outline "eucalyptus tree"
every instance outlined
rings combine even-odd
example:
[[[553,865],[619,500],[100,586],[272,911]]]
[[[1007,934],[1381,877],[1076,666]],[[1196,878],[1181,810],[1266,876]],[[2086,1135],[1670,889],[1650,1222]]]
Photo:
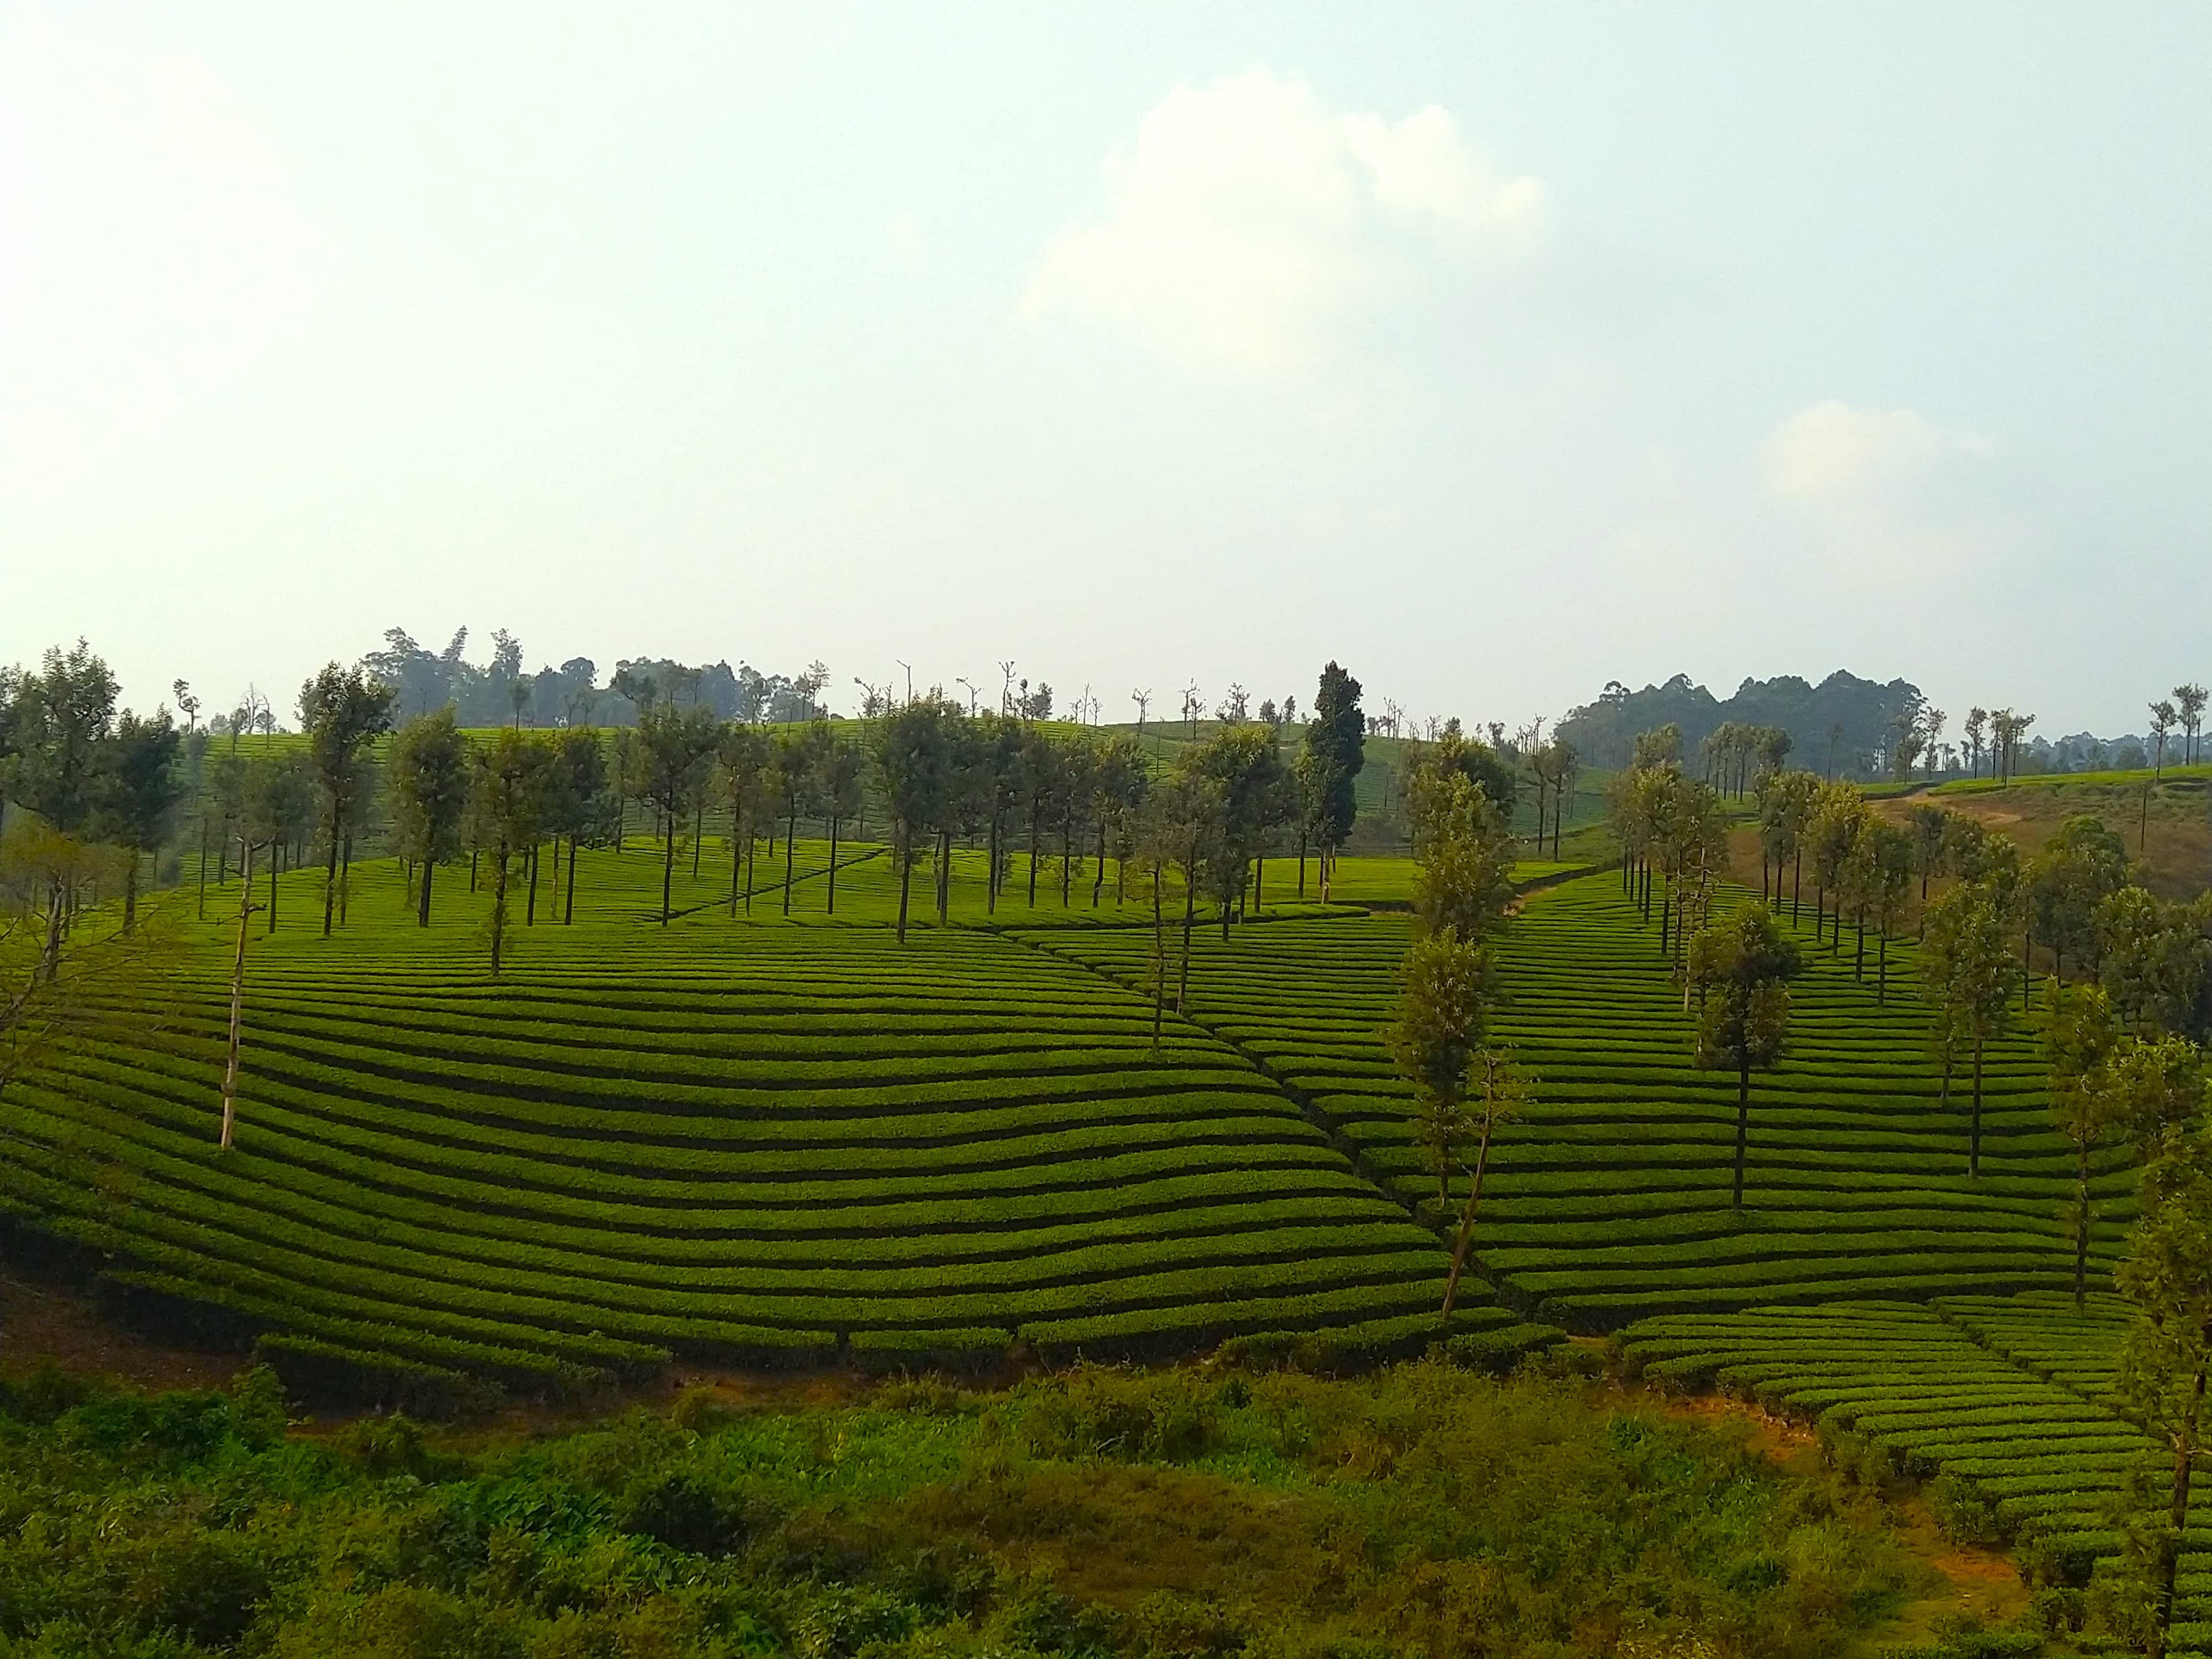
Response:
[[[775,811],[771,780],[775,752],[773,741],[765,732],[748,725],[735,722],[722,728],[712,781],[730,821],[731,882],[728,902],[729,915],[737,916],[741,891],[749,913],[754,884],[746,873],[754,858],[758,823]]]
[[[660,817],[664,843],[662,905],[659,921],[665,927],[672,914],[672,879],[679,827],[708,782],[711,765],[721,743],[721,732],[712,709],[700,703],[681,706],[665,702],[652,707],[641,717],[638,732],[643,793]]]
[[[2108,1064],[2121,1036],[2108,1000],[2094,987],[2068,988],[2054,983],[2043,1049],[2051,1076],[2050,1109],[2053,1126],[2066,1139],[2075,1153],[2075,1184],[2063,1216],[2075,1248],[2074,1297],[2077,1312],[2085,1305],[2089,1237],[2094,1216],[2090,1182],[2093,1155],[2122,1125],[2119,1096],[2112,1086]]]
[[[52,828],[70,836],[82,834],[100,804],[103,763],[114,733],[118,684],[106,662],[81,639],[69,652],[48,647],[39,671],[21,675],[15,683],[7,737],[10,754],[3,774],[7,793],[18,805],[37,814]]]
[[[1306,750],[1316,757],[1310,779],[1314,837],[1321,855],[1321,897],[1328,901],[1338,852],[1348,839],[1357,817],[1356,780],[1364,763],[1364,720],[1360,708],[1361,685],[1333,660],[1323,669],[1304,741]]]
[[[315,820],[316,781],[309,759],[295,754],[258,757],[254,769],[258,817],[268,831],[269,881],[266,932],[273,933],[277,927],[277,878],[285,866],[287,848],[304,845]]]
[[[2000,885],[1990,880],[1966,880],[1931,901],[1925,915],[1919,962],[1923,994],[1934,1014],[1931,1038],[1944,1068],[1947,1097],[1951,1069],[1962,1049],[1971,1059],[1972,1098],[1968,1171],[1970,1178],[1978,1177],[1986,1048],[2009,1030],[2010,909]]]
[[[1053,816],[1060,835],[1060,873],[1063,909],[1071,905],[1073,878],[1081,858],[1081,846],[1096,798],[1097,745],[1088,730],[1078,729],[1059,743],[1060,763],[1054,776]]]
[[[608,754],[600,733],[592,728],[571,726],[554,739],[545,796],[544,831],[554,839],[557,875],[561,875],[560,842],[566,838],[567,853],[562,904],[562,925],[573,924],[578,854],[582,844],[603,845],[611,836],[620,813],[620,802],[611,792]]]
[[[1060,776],[1063,757],[1049,732],[1026,722],[1022,727],[1018,751],[1018,774],[1021,799],[1027,822],[1027,904],[1035,908],[1043,831],[1050,826],[1051,814],[1060,796]]]
[[[127,933],[136,924],[141,862],[167,842],[174,812],[184,791],[177,764],[181,739],[165,708],[149,719],[125,710],[100,756],[92,827],[98,838],[124,850],[126,856],[122,927]]]
[[[2068,953],[2095,957],[2097,907],[2129,882],[2128,860],[2122,838],[2093,814],[2070,815],[2028,865],[2026,874],[2027,913],[2030,933],[2051,951],[2054,975],[2062,976]]]
[[[487,928],[491,976],[496,980],[502,970],[508,925],[508,892],[512,862],[542,839],[550,778],[557,757],[550,745],[510,727],[502,729],[493,741],[473,747],[471,752],[471,790],[466,821],[470,842],[492,858],[493,898]]]
[[[1764,904],[1750,903],[1723,922],[1701,930],[1688,951],[1687,981],[1697,991],[1696,1062],[1704,1068],[1734,1072],[1739,1084],[1731,1206],[1741,1208],[1747,1159],[1750,1079],[1753,1071],[1771,1069],[1786,1053],[1790,1008],[1789,982],[1803,970],[1802,954]]]
[[[341,856],[349,867],[353,820],[366,787],[362,758],[374,738],[389,729],[397,693],[391,687],[367,677],[358,666],[346,670],[332,661],[303,685],[298,701],[298,715],[309,740],[309,754],[323,794],[327,852],[322,933],[329,936],[342,895]]]
[[[811,817],[816,800],[822,738],[812,726],[799,730],[786,729],[774,734],[772,758],[766,775],[778,816],[786,820],[786,858],[781,896],[781,915],[790,915],[794,875],[796,824],[802,813]]]
[[[2166,751],[2170,735],[2176,724],[2178,717],[2176,708],[2171,701],[2162,698],[2151,702],[2148,707],[2149,722],[2148,729],[2153,745],[2154,766],[2154,782],[2161,781]]]
[[[2172,695],[2185,740],[2185,763],[2193,763],[2199,757],[2198,738],[2203,727],[2208,697],[2207,689],[2201,684],[2189,683],[2175,687]]]
[[[1149,777],[1143,752],[1133,737],[1119,732],[1106,738],[1096,749],[1091,775],[1091,811],[1097,828],[1096,866],[1091,897],[1093,909],[1102,902],[1109,834],[1112,839],[1115,866],[1117,904],[1125,896],[1126,862],[1133,816],[1141,805]]]
[[[1930,803],[1917,803],[1907,811],[1906,822],[1912,842],[1913,869],[1918,879],[1919,898],[1923,905],[1927,902],[1931,878],[1943,872],[1950,814],[1947,808]]]
[[[899,866],[900,896],[896,935],[903,944],[908,921],[911,878],[917,836],[933,833],[944,815],[951,788],[950,726],[954,713],[932,696],[908,702],[875,724],[871,733],[873,757],[890,817],[894,854]]]
[[[816,751],[815,796],[827,820],[830,840],[826,911],[834,915],[836,903],[840,830],[844,823],[858,816],[862,809],[862,756],[854,747],[825,726],[824,738]]]
[[[1229,725],[1205,742],[1186,751],[1184,763],[1218,784],[1221,819],[1212,867],[1212,896],[1220,908],[1220,928],[1225,942],[1254,863],[1271,837],[1288,821],[1293,797],[1288,775],[1269,730],[1247,723]]]
[[[430,925],[434,869],[458,856],[461,849],[461,830],[469,799],[470,773],[467,747],[450,705],[415,718],[401,727],[392,744],[389,763],[391,810],[398,854],[419,872],[416,901],[418,927]]]
[[[1828,896],[1837,890],[1858,840],[1872,817],[1859,788],[1848,781],[1822,782],[1815,796],[1806,833],[1814,861],[1816,891],[1816,941],[1820,936],[1826,920]],[[1839,949],[1842,907],[1839,900],[1836,915],[1836,932],[1830,942],[1832,950]]]
[[[1904,916],[1912,880],[1915,841],[1907,828],[1875,817],[1867,836],[1865,908],[1872,912],[1878,934],[1877,1004],[1886,1006],[1887,945]]]

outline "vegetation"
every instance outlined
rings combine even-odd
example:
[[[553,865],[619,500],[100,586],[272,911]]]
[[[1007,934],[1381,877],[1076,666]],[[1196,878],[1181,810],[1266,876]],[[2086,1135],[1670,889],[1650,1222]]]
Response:
[[[319,1442],[283,1437],[283,1405],[263,1371],[226,1395],[91,1394],[48,1376],[0,1391],[0,1638],[10,1652],[251,1653],[338,1659],[393,1655],[777,1654],[1130,1656],[1378,1653],[1830,1655],[1922,1588],[1925,1572],[1893,1542],[1875,1502],[1819,1474],[1784,1474],[1723,1436],[1558,1382],[1495,1382],[1431,1364],[1358,1384],[1297,1376],[1079,1370],[991,1396],[908,1383],[845,1407],[731,1413],[702,1390],[676,1407],[507,1449],[450,1449],[404,1419],[367,1419]]]

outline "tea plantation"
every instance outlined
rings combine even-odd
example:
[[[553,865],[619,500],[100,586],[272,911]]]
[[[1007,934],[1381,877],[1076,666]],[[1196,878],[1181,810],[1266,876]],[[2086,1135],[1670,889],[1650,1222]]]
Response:
[[[1327,1332],[1334,1341],[1416,1349],[1434,1335],[1445,1261],[1434,1237],[1356,1173],[1282,1092],[1230,1047],[1177,1020],[1153,1048],[1150,1005],[1079,968],[985,931],[919,929],[902,949],[883,926],[732,926],[720,904],[664,929],[648,921],[659,860],[636,851],[584,860],[592,919],[515,927],[507,973],[489,980],[476,900],[456,892],[428,931],[411,927],[389,866],[365,870],[346,927],[325,941],[310,926],[306,878],[280,883],[278,933],[252,944],[237,1149],[215,1149],[228,984],[213,921],[171,1003],[114,1012],[153,1022],[150,1036],[55,1058],[11,1090],[1,1165],[9,1210],[105,1260],[110,1289],[146,1309],[260,1333],[295,1364],[421,1365],[529,1386],[657,1367],[672,1354],[760,1363],[999,1356],[1017,1342],[1048,1353],[1171,1354],[1234,1336]],[[881,909],[886,861],[866,854],[844,876],[840,916]],[[1461,1328],[1505,1331],[1511,1316],[1478,1304]],[[781,894],[759,894],[755,915],[779,915]]]
[[[2056,1207],[2070,1165],[2067,1146],[2050,1127],[2036,1034],[2023,1030],[1992,1048],[1987,1071],[1981,1176],[1966,1179],[1967,1093],[1960,1081],[1944,1106],[1908,945],[1891,945],[1886,998],[1878,1000],[1871,939],[1863,980],[1853,976],[1850,946],[1832,956],[1802,930],[1808,969],[1794,988],[1790,1052],[1778,1071],[1753,1078],[1746,1205],[1729,1204],[1735,1079],[1692,1066],[1681,988],[1660,952],[1657,924],[1644,925],[1611,873],[1579,877],[1532,895],[1497,948],[1506,1005],[1492,1029],[1539,1078],[1534,1106],[1495,1148],[1477,1245],[1479,1261],[1508,1296],[1539,1317],[1599,1331],[1658,1310],[1738,1308],[1769,1301],[1903,1297],[2070,1286],[2071,1261]],[[1226,945],[1207,933],[1193,975],[1193,1019],[1250,1055],[1318,1111],[1378,1179],[1409,1201],[1436,1192],[1408,1130],[1408,1097],[1393,1073],[1382,1038],[1407,933],[1403,920],[1377,916],[1289,921],[1244,930]],[[1033,935],[1041,945],[1140,983],[1148,940],[1122,931]],[[2126,1163],[2112,1153],[2096,1182],[2100,1212],[2094,1266],[2106,1269],[2130,1211]]]

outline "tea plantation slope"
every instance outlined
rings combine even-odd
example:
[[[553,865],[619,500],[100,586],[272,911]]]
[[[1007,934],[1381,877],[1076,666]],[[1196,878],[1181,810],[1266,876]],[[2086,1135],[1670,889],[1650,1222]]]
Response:
[[[253,945],[237,1149],[216,1151],[224,964],[208,949],[154,1039],[58,1056],[1,1099],[0,1200],[16,1221],[112,1258],[114,1283],[318,1342],[523,1382],[653,1365],[668,1352],[756,1361],[1001,1351],[1015,1337],[1057,1352],[1174,1353],[1238,1334],[1328,1331],[1343,1340],[1417,1344],[1433,1332],[1444,1262],[1436,1240],[1358,1176],[1279,1090],[1230,1049],[1177,1021],[1153,1052],[1149,1006],[1073,967],[986,933],[932,932],[899,946],[884,929],[730,926],[536,928],[503,982],[489,983],[468,929],[355,924],[332,941],[288,932]],[[1467,1329],[1509,1325],[1501,1310],[1478,1308]]]
[[[2070,1299],[2027,1292],[2016,1297],[1945,1297],[1929,1306],[1871,1302],[1658,1316],[1633,1324],[1619,1339],[1631,1371],[1655,1383],[1692,1390],[1711,1386],[1814,1425],[1844,1467],[1875,1477],[1891,1470],[1936,1480],[1929,1493],[1951,1532],[2013,1543],[2034,1578],[2080,1586],[2120,1547],[2119,1522],[2136,1501],[2154,1505],[2171,1457],[2121,1410],[2109,1387],[2127,1323],[2113,1298],[2096,1298],[2078,1316]],[[2212,1498],[2197,1486],[2184,1538],[2174,1653],[2212,1650]],[[2133,1493],[2131,1476],[2140,1468],[2152,1474],[2147,1498]]]
[[[1796,988],[1790,1054],[1776,1072],[1754,1078],[1745,1207],[1729,1205],[1736,1079],[1692,1065],[1690,1018],[1657,940],[1609,873],[1574,879],[1529,896],[1496,946],[1506,1000],[1492,1029],[1539,1078],[1534,1104],[1496,1146],[1476,1248],[1485,1273],[1541,1317],[1601,1329],[1659,1310],[2058,1286],[2070,1283],[2071,1258],[2056,1217],[2071,1170],[2069,1149],[2049,1127],[2040,1062],[2032,1033],[1996,1044],[1987,1067],[1981,1176],[1966,1178],[1966,1091],[1957,1082],[1946,1108],[1907,946],[1891,947],[1887,1003],[1849,962],[1804,938],[1808,969]],[[1409,1095],[1392,1071],[1383,1041],[1407,923],[1378,916],[1271,922],[1198,939],[1190,1016],[1264,1064],[1358,1147],[1366,1165],[1410,1201],[1436,1195],[1411,1133]],[[1029,937],[1131,986],[1146,982],[1148,932],[1104,931]],[[2126,1170],[2116,1157],[2101,1164],[2096,1184],[2103,1207],[2092,1268],[2107,1272],[2128,1206]]]

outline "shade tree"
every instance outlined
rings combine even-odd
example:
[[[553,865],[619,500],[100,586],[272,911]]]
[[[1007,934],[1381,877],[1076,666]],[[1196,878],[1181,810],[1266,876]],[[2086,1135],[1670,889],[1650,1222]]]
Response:
[[[1304,749],[1315,757],[1308,778],[1312,839],[1321,855],[1321,898],[1328,900],[1337,854],[1349,838],[1357,817],[1356,780],[1364,763],[1365,720],[1360,707],[1361,684],[1333,660],[1322,671],[1304,738]]]
[[[297,706],[301,728],[308,737],[310,756],[323,799],[324,831],[327,841],[322,933],[328,937],[343,896],[341,859],[349,866],[350,842],[356,815],[368,787],[362,762],[370,742],[389,728],[396,695],[392,688],[365,675],[361,667],[343,668],[333,661],[302,685]]]
[[[713,762],[721,745],[721,732],[712,709],[696,703],[685,706],[665,702],[653,705],[641,718],[637,730],[641,792],[659,816],[663,840],[663,885],[659,921],[665,927],[672,916],[672,880],[679,831],[710,781]]]
[[[462,849],[462,830],[469,802],[471,779],[468,750],[450,705],[407,720],[393,739],[387,765],[391,813],[397,851],[414,875],[417,926],[428,927],[431,916],[434,874],[437,866],[458,858]]]
[[[1985,1059],[1988,1048],[2009,1030],[2010,903],[1996,882],[1966,879],[1931,901],[1926,910],[1919,960],[1923,994],[1932,1012],[1931,1042],[1943,1070],[1946,1101],[1953,1067],[1962,1054],[1970,1063],[1972,1085],[1968,1176],[1978,1178]]]
[[[1738,1089],[1731,1206],[1741,1208],[1746,1173],[1751,1075],[1753,1071],[1771,1069],[1786,1054],[1790,1011],[1789,984],[1803,969],[1801,952],[1764,903],[1747,904],[1727,919],[1699,931],[1688,951],[1686,976],[1698,1000],[1693,1050],[1698,1066],[1735,1073]]]

